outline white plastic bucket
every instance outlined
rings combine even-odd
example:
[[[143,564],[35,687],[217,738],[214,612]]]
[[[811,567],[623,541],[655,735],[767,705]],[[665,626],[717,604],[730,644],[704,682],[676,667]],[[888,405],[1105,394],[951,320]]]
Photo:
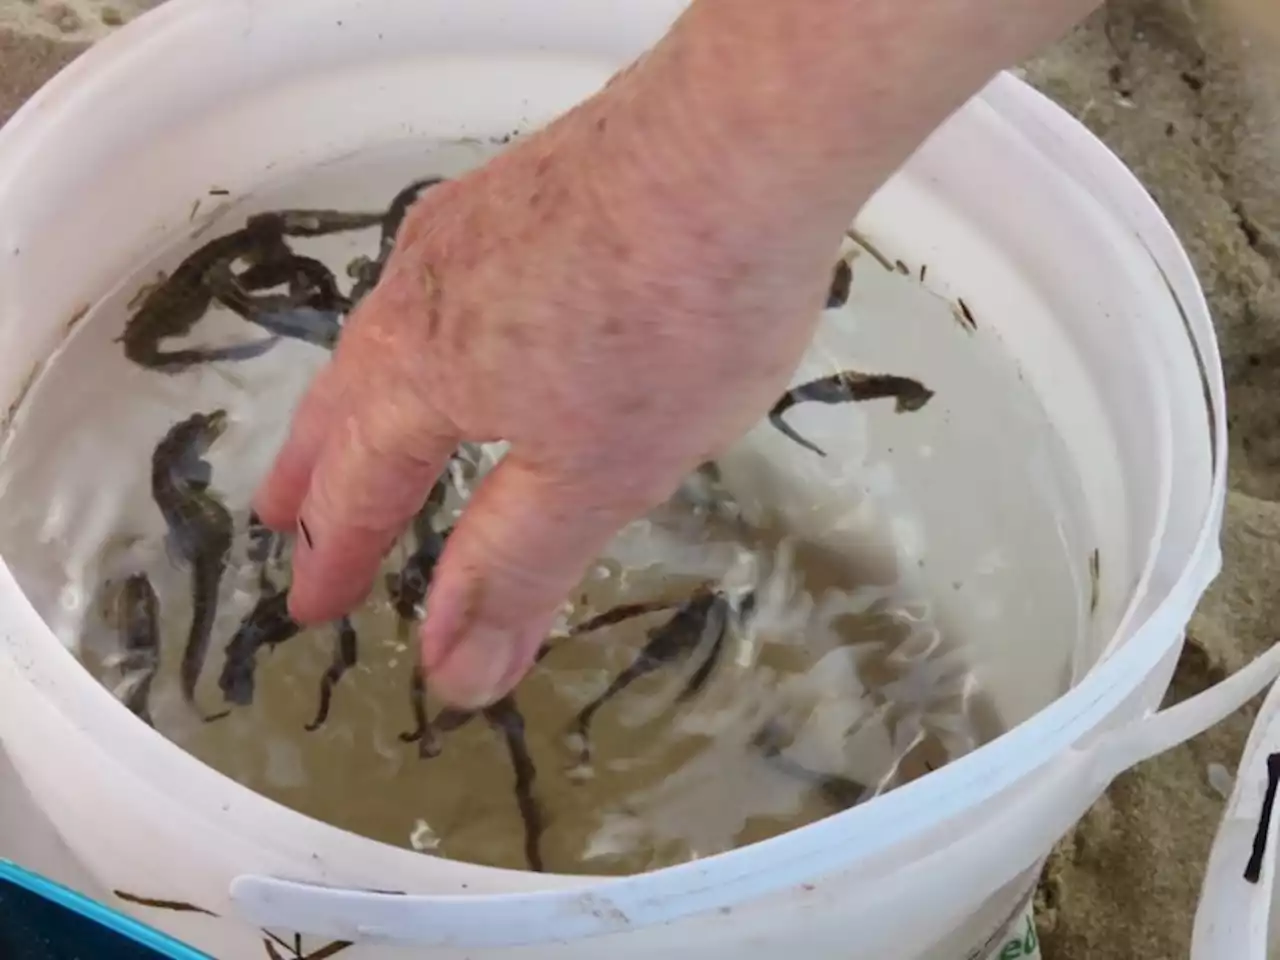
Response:
[[[1002,75],[924,144],[896,180],[945,200],[945,215],[926,225],[930,272],[977,307],[1036,386],[1080,469],[1107,565],[1102,580],[1115,629],[1101,661],[1070,692],[993,743],[883,798],[774,840],[654,873],[612,880],[512,873],[434,859],[376,843],[295,814],[233,783],[136,722],[58,643],[3,567],[0,572],[0,736],[16,770],[72,850],[104,888],[200,908],[177,912],[126,902],[124,909],[219,958],[262,956],[264,930],[315,952],[328,942],[359,941],[343,958],[441,957],[779,956],[895,958],[964,956],[1015,915],[1049,849],[1120,771],[1218,721],[1280,673],[1280,649],[1190,702],[1157,714],[1194,604],[1217,571],[1226,462],[1223,389],[1212,328],[1193,273],[1168,224],[1126,169],[1077,123],[1014,78]],[[471,0],[273,0],[173,0],[83,55],[0,131],[0,404],[15,403],[76,316],[167,235],[213,183],[240,194],[261,180],[407,135],[484,136],[541,123],[588,94],[661,34],[683,5],[679,0]],[[920,222],[899,222],[887,240],[909,250],[926,231]],[[985,243],[972,244],[955,224],[978,230]]]
[[[1255,721],[1236,774],[1234,788],[1212,847],[1195,919],[1192,942],[1191,960],[1264,960],[1274,954],[1273,942],[1280,946],[1271,929],[1271,916],[1275,904],[1277,856],[1277,808],[1274,796],[1269,806],[1266,801],[1271,778],[1272,755],[1280,756],[1280,684],[1272,687]]]

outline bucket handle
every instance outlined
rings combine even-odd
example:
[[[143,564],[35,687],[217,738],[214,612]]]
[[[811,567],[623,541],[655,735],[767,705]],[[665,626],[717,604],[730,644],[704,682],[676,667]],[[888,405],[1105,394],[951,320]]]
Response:
[[[1277,644],[1244,667],[1203,692],[1176,705],[1156,712],[1103,738],[1097,745],[1100,752],[1098,769],[1104,773],[1107,784],[1122,772],[1194,737],[1225,719],[1273,683],[1280,674],[1280,644]]]
[[[231,884],[230,897],[242,917],[257,926],[347,941],[376,941],[431,948],[477,949],[528,946],[623,933],[699,915],[751,899],[767,896],[796,885],[790,869],[752,878],[749,892],[736,883],[713,884],[694,868],[585,883],[580,887],[501,895],[402,895],[338,888],[257,875],[240,875]],[[1196,735],[1231,714],[1280,675],[1279,644],[1225,680],[1193,698],[1104,735],[1084,750],[1096,797],[1121,772]],[[1064,759],[1075,764],[1084,759],[1079,752],[1068,752]],[[1280,724],[1273,724],[1275,737],[1280,740]],[[1269,699],[1280,705],[1275,691]],[[1264,869],[1270,884],[1270,864]]]
[[[1280,776],[1280,684],[1275,685],[1265,700],[1253,727],[1236,773],[1236,782],[1211,850],[1195,918],[1190,960],[1217,960],[1224,957],[1263,958],[1268,955],[1268,931],[1275,875],[1278,822],[1274,783]],[[1269,790],[1273,795],[1270,810],[1266,802]]]

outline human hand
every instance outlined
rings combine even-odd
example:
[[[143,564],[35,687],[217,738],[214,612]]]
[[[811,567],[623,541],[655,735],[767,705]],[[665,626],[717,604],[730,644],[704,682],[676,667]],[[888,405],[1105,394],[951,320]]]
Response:
[[[483,706],[509,691],[530,667],[562,602],[618,529],[666,499],[689,472],[733,443],[785,389],[820,315],[842,229],[852,212],[779,224],[767,205],[717,190],[715,163],[670,139],[663,151],[651,139],[662,108],[626,73],[596,97],[478,170],[428,190],[407,216],[380,284],[352,314],[331,363],[318,375],[297,412],[287,441],[255,504],[265,522],[278,529],[306,528],[297,539],[290,610],[302,622],[339,617],[367,597],[382,559],[416,513],[459,442],[510,441],[509,453],[470,500],[436,570],[422,630],[422,664],[435,693],[459,707]]]
[[[925,5],[886,0],[813,0],[792,4],[694,0],[662,41],[594,97],[469,176],[430,189],[407,217],[381,283],[351,316],[332,361],[307,394],[256,505],[263,520],[279,529],[301,528],[290,600],[292,614],[309,623],[339,616],[367,596],[381,559],[413,516],[460,441],[509,440],[510,452],[472,498],[435,571],[422,638],[422,663],[437,694],[461,707],[483,705],[508,692],[531,665],[561,602],[617,530],[666,498],[692,468],[730,446],[785,388],[817,321],[841,235],[860,206],[942,120],[1002,68],[1031,52],[1096,6],[1099,0],[935,0]]]

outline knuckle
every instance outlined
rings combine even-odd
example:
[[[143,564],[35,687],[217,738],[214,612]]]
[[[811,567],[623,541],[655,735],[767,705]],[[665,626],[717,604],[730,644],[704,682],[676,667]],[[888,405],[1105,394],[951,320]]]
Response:
[[[414,510],[418,479],[395,469],[395,465],[371,456],[359,448],[343,442],[323,459],[313,480],[306,513],[317,523],[328,526],[339,526],[369,532],[397,529],[408,521]]]
[[[440,466],[438,461],[448,454],[448,431],[442,428],[442,420],[414,392],[399,390],[381,392],[376,401],[363,404],[350,418],[347,439],[352,455],[364,458],[373,469],[381,471],[421,471]]]

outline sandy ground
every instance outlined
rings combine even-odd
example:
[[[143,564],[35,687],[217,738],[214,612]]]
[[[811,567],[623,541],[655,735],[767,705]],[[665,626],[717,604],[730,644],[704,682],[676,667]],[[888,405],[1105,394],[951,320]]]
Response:
[[[1025,67],[1025,77],[1083,120],[1133,168],[1166,212],[1190,251],[1211,302],[1219,329],[1231,400],[1231,486],[1225,538],[1226,568],[1193,622],[1171,698],[1192,695],[1268,647],[1280,618],[1280,593],[1271,586],[1280,567],[1280,416],[1273,398],[1280,383],[1280,47],[1267,47],[1260,30],[1228,26],[1197,0],[1114,0],[1103,11],[1052,50]],[[1207,777],[1211,762],[1234,770],[1253,712],[1253,706],[1197,739],[1121,778],[1054,853],[1040,889],[1038,918],[1047,960],[1171,960],[1186,956],[1203,865],[1224,802]],[[0,123],[43,82],[91,42],[153,1],[0,0]]]

